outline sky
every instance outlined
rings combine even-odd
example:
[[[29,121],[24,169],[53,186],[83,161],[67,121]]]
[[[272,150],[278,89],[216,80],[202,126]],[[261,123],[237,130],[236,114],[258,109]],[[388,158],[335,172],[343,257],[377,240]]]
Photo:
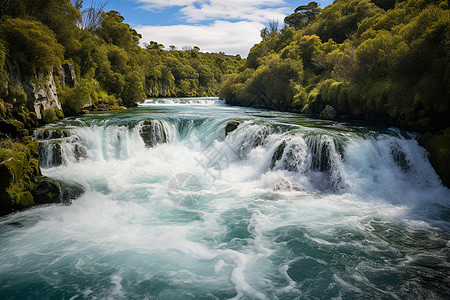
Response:
[[[278,20],[281,28],[284,17],[292,13],[297,6],[306,4],[311,1],[277,0],[109,0],[104,10],[118,10],[125,18],[125,22],[142,34],[141,44],[156,41],[164,45],[167,50],[173,44],[178,50],[186,46],[198,46],[202,52],[223,52],[234,55],[239,54],[243,57],[246,57],[251,47],[261,41],[260,32],[271,20]],[[331,3],[333,0],[315,0],[322,8]],[[96,3],[103,3],[107,0],[84,0],[85,7],[90,5],[92,1]]]

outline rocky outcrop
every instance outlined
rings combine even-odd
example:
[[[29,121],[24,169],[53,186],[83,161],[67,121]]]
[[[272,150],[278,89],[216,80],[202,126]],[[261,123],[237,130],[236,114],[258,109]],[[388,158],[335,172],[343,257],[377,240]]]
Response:
[[[160,120],[153,119],[149,119],[144,121],[140,130],[140,134],[147,148],[151,148],[156,146],[156,145],[169,142],[168,130],[167,125],[164,121]]]
[[[53,71],[47,74],[39,73],[36,75],[30,76],[22,73],[18,64],[14,61],[7,61],[7,67],[6,69],[7,79],[5,83],[5,93],[3,96],[4,104],[6,111],[17,113],[18,110],[23,111],[25,106],[28,110],[28,114],[33,114],[32,118],[44,123],[50,122],[62,117],[63,115],[61,104],[58,98],[57,88]],[[64,63],[61,67],[60,72],[56,74],[59,75],[62,81],[61,85],[65,85],[74,86],[77,82],[73,64]],[[14,115],[14,117],[25,123],[30,123],[26,121],[27,117],[21,119]]]
[[[53,181],[46,177],[42,176],[37,176],[33,178],[33,182],[35,185],[32,191],[32,195],[34,199],[34,204],[46,204],[59,202],[60,188],[59,184],[55,181]]]
[[[336,112],[335,108],[329,105],[327,105],[324,110],[320,113],[319,117],[322,119],[328,120],[332,120],[336,119]]]
[[[58,183],[42,176],[39,167],[39,157],[36,143],[29,138],[24,138],[14,142],[10,139],[0,139],[0,215],[10,213],[22,209],[30,207],[36,204],[59,202],[59,198],[60,192]]]
[[[52,72],[46,76],[42,75],[44,74],[39,74],[38,78],[33,78],[25,77],[23,84],[23,88],[27,96],[27,105],[30,110],[36,114],[38,119],[43,119],[45,110],[49,110],[54,111],[55,115],[60,114],[62,117],[62,108],[58,98],[54,77]]]
[[[287,145],[286,141],[283,141],[276,149],[273,154],[271,160],[271,162],[270,169],[274,169],[274,168],[276,165],[277,161],[281,160],[282,158],[282,156]]]
[[[239,122],[235,121],[230,121],[226,124],[225,129],[225,135],[227,135],[233,131],[236,130],[239,125]]]
[[[77,81],[74,65],[70,63],[63,63],[59,72],[59,75],[62,80],[61,80],[63,85],[68,85],[68,86],[73,88],[78,82]]]

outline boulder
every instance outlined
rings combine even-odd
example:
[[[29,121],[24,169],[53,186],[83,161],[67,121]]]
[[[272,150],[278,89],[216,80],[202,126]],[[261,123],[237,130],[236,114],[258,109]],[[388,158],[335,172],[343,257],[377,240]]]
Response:
[[[149,119],[144,121],[141,129],[140,134],[144,141],[146,147],[149,148],[155,147],[156,145],[169,142],[169,137],[164,124],[163,121],[155,119]]]
[[[72,203],[73,201],[77,199],[84,194],[85,190],[85,188],[81,185],[77,183],[68,181],[59,181],[59,182],[61,193],[60,199],[61,199],[63,203],[68,204]]]
[[[420,140],[420,144],[426,148],[429,153],[429,159],[436,172],[440,177],[444,185],[450,187],[450,127],[442,131],[437,134],[433,135],[429,133],[424,135]]]
[[[52,141],[39,142],[38,145],[38,151],[41,158],[40,162],[42,167],[52,167],[59,166],[63,164],[63,155],[62,151],[61,142],[58,140],[50,140]],[[42,158],[46,158],[45,160]]]
[[[60,187],[58,183],[44,176],[37,176],[33,178],[35,186],[32,192],[35,204],[42,204],[55,203],[60,201]]]
[[[272,156],[271,161],[270,169],[273,169],[275,166],[277,161],[279,161],[282,157],[282,155],[287,144],[286,141],[283,141],[277,148],[274,152]]]
[[[329,120],[334,120],[336,117],[336,111],[333,106],[327,105],[325,109],[320,113],[319,118]]]
[[[231,132],[235,130],[236,130],[240,123],[236,121],[229,121],[226,125],[225,130],[225,134],[227,135]]]

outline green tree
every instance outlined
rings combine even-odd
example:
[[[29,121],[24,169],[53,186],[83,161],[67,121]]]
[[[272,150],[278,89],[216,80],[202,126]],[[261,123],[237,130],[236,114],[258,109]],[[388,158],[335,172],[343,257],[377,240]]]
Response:
[[[134,106],[145,99],[145,95],[141,77],[139,73],[135,71],[133,71],[125,75],[125,84],[123,90],[121,94],[122,104],[126,106]]]
[[[159,43],[155,41],[150,41],[148,46],[145,48],[151,50],[149,49],[162,50],[164,47],[164,45]]]
[[[80,12],[72,5],[70,0],[0,0],[1,14],[10,16],[14,18],[29,19],[39,20],[54,32],[58,41],[65,49],[66,57],[72,56],[80,47],[79,38],[79,28],[77,27],[77,23],[81,18]]]
[[[35,74],[37,71],[46,72],[53,70],[53,67],[59,67],[63,58],[63,47],[57,42],[56,37],[53,31],[39,21],[28,20],[16,18],[4,20],[0,25],[0,36],[7,42],[10,54],[12,58],[19,62],[24,71],[29,74]]]
[[[97,30],[100,37],[102,37],[106,43],[115,45],[128,50],[138,47],[137,44],[142,36],[139,34],[127,24],[123,22],[124,18],[119,12],[115,11],[110,11],[105,14],[101,23],[101,27]]]
[[[84,0],[73,0],[72,3],[73,1],[73,5],[78,11],[82,12],[81,11],[83,7]]]
[[[294,13],[288,16],[284,20],[285,24],[296,29],[300,29],[304,27],[309,23],[313,21],[318,14],[319,14],[321,10],[317,2],[311,2],[306,5],[302,5],[297,7],[294,11]]]

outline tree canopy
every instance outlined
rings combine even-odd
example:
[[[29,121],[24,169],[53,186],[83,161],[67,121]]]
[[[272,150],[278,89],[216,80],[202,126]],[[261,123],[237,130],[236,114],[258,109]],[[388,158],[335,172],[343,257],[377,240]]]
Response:
[[[133,106],[147,97],[170,96],[212,96],[217,95],[220,83],[224,75],[238,71],[244,64],[240,57],[227,56],[223,54],[201,53],[198,46],[182,51],[171,45],[170,51],[164,51],[164,45],[152,40],[146,48],[139,47],[139,42],[142,36],[125,22],[125,18],[117,11],[103,12],[104,4],[92,2],[90,7],[83,9],[83,1],[55,0],[0,0],[0,72],[1,77],[5,78],[5,60],[19,64],[22,75],[37,76],[59,70],[62,62],[68,62],[73,64],[76,72],[78,84],[74,86],[58,85],[59,92],[66,115],[78,114],[86,106],[105,102],[116,105]],[[3,91],[0,97],[7,100],[16,95]]]
[[[294,67],[298,74],[285,67],[278,69],[278,78],[283,78],[285,93],[278,108],[307,113],[318,113],[328,105],[334,106],[341,115],[373,121],[378,121],[419,131],[438,130],[448,126],[450,74],[450,56],[449,52],[450,22],[448,1],[430,0],[350,0],[338,0],[321,10],[315,2],[300,6],[284,20],[288,27],[271,35],[264,31],[262,41],[251,49],[246,64],[246,71],[228,78],[221,88],[220,95],[232,104],[265,107],[267,101],[252,101],[256,97],[255,82],[259,82],[258,91],[267,91],[272,83],[267,69],[274,68],[273,62],[275,58],[278,66],[301,64],[302,68]],[[279,95],[270,97],[276,103],[280,102]]]
[[[319,14],[321,10],[317,2],[311,2],[306,5],[302,5],[297,7],[294,11],[294,13],[288,16],[284,20],[285,24],[296,29],[300,29],[304,27],[315,19],[315,17]]]

